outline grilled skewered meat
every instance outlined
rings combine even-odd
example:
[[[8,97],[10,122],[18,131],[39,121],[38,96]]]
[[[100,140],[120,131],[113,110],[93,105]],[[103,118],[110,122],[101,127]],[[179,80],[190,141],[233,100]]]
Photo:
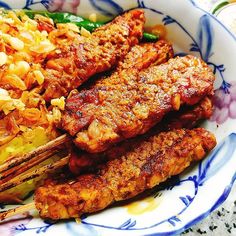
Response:
[[[109,70],[116,65],[118,61],[124,57],[128,53],[132,46],[136,45],[142,37],[145,19],[143,11],[138,9],[126,13],[116,18],[111,22],[99,28],[92,33],[90,37],[79,36],[72,45],[66,46],[64,48],[57,48],[54,52],[49,54],[45,63],[45,80],[44,87],[45,89],[44,98],[48,101],[52,98],[57,98],[68,94],[71,90],[76,88],[86,81],[90,77],[95,74]],[[58,49],[62,52],[57,54]]]
[[[49,103],[51,98],[70,94],[67,101],[66,110],[63,115],[62,128],[69,132],[71,136],[76,136],[75,142],[79,148],[92,152],[86,154],[85,158],[97,157],[92,160],[99,165],[92,173],[80,176],[75,179],[52,180],[48,179],[44,185],[36,190],[35,199],[36,206],[42,217],[54,219],[65,219],[79,216],[84,213],[92,213],[103,209],[115,202],[131,198],[148,189],[183,171],[193,161],[202,159],[216,144],[215,136],[202,128],[187,130],[174,128],[193,127],[199,119],[209,117],[212,109],[211,101],[205,96],[212,96],[213,90],[214,74],[203,61],[192,56],[168,60],[173,56],[172,46],[163,40],[153,44],[138,44],[143,34],[144,15],[142,10],[134,10],[116,18],[115,20],[86,37],[70,32],[66,26],[59,26],[48,30],[48,37],[52,42],[51,52],[36,59],[42,73],[37,81],[39,92]],[[34,177],[67,164],[69,155],[54,163],[42,167],[33,172],[28,169],[44,161],[55,152],[57,142],[65,144],[70,138],[68,134],[63,134],[52,142],[13,160],[13,158],[1,165],[1,192],[18,185]],[[95,82],[84,90],[71,92],[95,74],[113,69],[117,67],[113,74]],[[0,219],[11,216],[13,212],[23,212],[34,204],[30,205],[11,210],[1,214]],[[200,105],[179,111],[180,108],[196,105],[200,101]],[[105,164],[95,162],[100,157]],[[26,88],[33,88],[35,81]],[[167,123],[159,123],[165,117]],[[48,120],[55,114],[53,109]],[[67,28],[64,32],[59,32],[61,28]],[[124,140],[120,147],[116,144]],[[57,100],[51,104],[56,107]],[[158,132],[173,129],[174,131]],[[175,118],[170,117],[175,113]]]
[[[131,198],[144,191],[157,185],[173,175],[177,175],[190,165],[191,161],[196,161],[201,159],[217,144],[214,135],[202,128],[198,128],[193,130],[178,130],[161,133],[150,138],[144,142],[137,148],[127,153],[120,158],[111,161],[101,167],[99,173],[79,176],[76,180],[58,184],[53,182],[41,187],[36,190],[35,199],[36,208],[39,210],[41,217],[55,219],[63,219],[80,216],[81,214],[95,212],[103,209],[115,202]]]
[[[116,80],[121,75],[118,73],[122,73],[131,69],[135,67],[138,71],[149,67],[152,63],[159,64],[164,63],[174,56],[172,45],[163,40],[156,43],[148,43],[134,46],[131,50],[126,56],[123,61],[120,61],[115,71],[110,77],[101,79],[95,86],[98,84],[109,83],[113,78]],[[71,135],[75,135],[77,132],[79,130],[89,122],[90,117],[82,115],[82,117],[78,116],[76,113],[79,108],[79,106],[84,104],[88,106],[90,102],[92,105],[96,105],[96,95],[92,89],[90,90],[84,90],[80,93],[73,91],[71,98],[67,100],[68,104],[67,105],[68,112],[65,113],[62,122],[62,127],[66,127]],[[113,81],[117,84],[121,83],[118,79],[117,81]],[[95,102],[95,104],[92,103]]]
[[[167,115],[162,122],[158,124],[154,127],[147,133],[141,136],[126,140],[119,144],[117,144],[104,152],[100,153],[89,153],[79,150],[72,152],[70,156],[69,165],[70,170],[73,174],[78,175],[85,172],[87,173],[95,170],[99,168],[99,165],[108,161],[118,158],[126,153],[131,150],[137,147],[145,140],[152,135],[155,135],[162,131],[185,128],[189,129],[194,128],[199,121],[210,118],[213,110],[213,105],[211,99],[206,97],[193,107],[188,107],[172,114]]]
[[[160,40],[155,43],[143,43],[133,46],[129,53],[128,52],[124,59],[119,61],[116,69],[113,73],[112,77],[123,71],[134,67],[140,70],[147,68],[153,63],[157,64],[161,64],[167,62],[169,59],[174,57],[174,52],[171,44],[168,42],[164,40]],[[105,78],[99,80],[96,84],[102,84],[107,81],[106,77],[103,77]]]
[[[212,99],[209,97],[204,97],[199,103],[192,107],[186,107],[182,110],[178,112],[174,117],[173,114],[168,114],[166,119],[165,120],[165,125],[163,120],[163,124],[162,129],[167,130],[177,129],[184,128],[190,129],[194,127],[201,121],[205,119],[209,119],[211,116],[213,112],[213,106]]]
[[[136,65],[131,68],[122,70],[94,85],[91,89],[82,91],[74,95],[67,99],[66,112],[62,120],[62,127],[73,136],[76,135],[75,144],[82,149],[92,153],[101,152],[105,150],[113,144],[128,138],[134,137],[147,131],[156,124],[169,112],[174,110],[178,110],[182,104],[193,105],[197,103],[204,97],[213,93],[213,83],[215,78],[210,68],[200,59],[190,55],[183,57],[178,57],[170,60],[166,63],[158,66],[154,65],[142,70],[141,63],[136,67]]]

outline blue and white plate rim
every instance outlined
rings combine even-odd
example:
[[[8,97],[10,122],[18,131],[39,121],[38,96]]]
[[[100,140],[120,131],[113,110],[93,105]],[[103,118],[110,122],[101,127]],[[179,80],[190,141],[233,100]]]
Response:
[[[228,186],[226,186],[222,194],[211,208],[207,211],[197,216],[192,220],[186,224],[186,225],[179,229],[173,231],[165,232],[165,235],[173,235],[178,234],[182,232],[186,229],[192,226],[200,221],[206,217],[220,205],[226,200],[230,192],[234,182],[236,179],[236,171],[235,173],[232,177],[231,181]],[[212,19],[213,19],[224,29],[225,33],[230,34],[233,39],[236,40],[236,36],[226,27],[213,15],[198,6],[196,2],[192,0],[189,0],[194,6],[203,12],[207,15]],[[163,233],[156,233],[152,234],[147,234],[150,235],[155,235],[155,236],[159,235],[163,235]]]

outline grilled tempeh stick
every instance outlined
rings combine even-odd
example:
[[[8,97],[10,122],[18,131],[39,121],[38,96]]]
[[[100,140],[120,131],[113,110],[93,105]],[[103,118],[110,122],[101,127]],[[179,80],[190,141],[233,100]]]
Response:
[[[159,124],[161,125],[163,130],[168,130],[184,128],[190,129],[196,126],[199,122],[203,120],[208,119],[212,116],[213,110],[213,108],[212,97],[206,96],[199,103],[194,106],[189,107],[189,106],[184,107],[184,109],[176,113],[176,115],[172,113],[173,114],[168,114],[163,121],[163,125]]]
[[[171,44],[163,40],[161,40],[156,43],[147,43],[134,46],[131,50],[122,61],[119,62],[117,67],[110,77],[105,77],[99,80],[94,86],[99,86],[100,84],[104,84],[104,89],[106,84],[108,87],[111,80],[111,84],[117,85],[123,81],[119,80],[120,75],[126,73],[134,67],[138,72],[148,67],[153,64],[159,64],[164,63],[174,56],[173,48],[172,48]],[[81,113],[81,118],[76,114],[76,110],[80,114],[79,110],[82,105],[86,106],[97,104],[98,100],[98,91],[93,89],[83,90],[80,92],[73,91],[67,100],[68,104],[66,104],[68,111],[64,115],[62,122],[62,128],[66,127],[66,128],[72,136],[85,125],[90,122],[91,114],[88,118],[86,113],[84,114]],[[101,100],[103,95],[102,88],[100,94]],[[113,89],[112,87],[109,89]]]
[[[121,141],[144,133],[160,121],[169,112],[175,110],[179,110],[180,106],[184,104],[193,105],[197,103],[205,96],[213,94],[213,84],[215,77],[208,65],[200,59],[189,55],[184,57],[178,57],[171,59],[166,63],[157,66],[153,65],[146,69],[135,67],[124,70],[109,77],[96,84],[88,90],[81,91],[67,99],[66,104],[66,111],[62,120],[62,128],[69,132],[72,136],[76,135],[75,144],[80,148],[92,153],[101,152],[107,149],[112,145]]]
[[[5,163],[0,167],[0,186],[0,191],[3,189],[7,189],[12,186],[16,186],[19,182],[17,178],[13,178],[18,176],[36,164],[48,158],[52,154],[58,151],[57,148],[60,150],[60,144],[70,141],[70,137],[65,134],[43,146],[40,147],[33,151],[29,153],[19,157],[13,158]],[[171,57],[173,57],[173,51],[172,46],[167,42],[162,40],[155,43],[149,43],[137,45],[132,48],[130,52],[126,55],[125,59],[120,61],[117,68],[114,73],[117,73],[125,69],[131,68],[135,65],[137,67],[141,67],[148,66],[153,63],[161,63],[167,61]],[[10,184],[5,183],[10,179],[12,179]],[[34,175],[30,176],[33,178]]]
[[[171,44],[163,40],[161,40],[155,43],[147,43],[134,46],[124,59],[119,62],[116,69],[111,76],[100,79],[94,86],[102,86],[101,91],[97,91],[94,89],[83,90],[80,92],[73,91],[67,100],[68,104],[66,104],[68,111],[64,115],[62,122],[62,127],[66,127],[70,134],[73,136],[90,121],[92,115],[86,116],[89,114],[84,113],[80,113],[79,107],[84,105],[89,110],[88,106],[92,107],[98,105],[98,95],[103,100],[103,88],[113,90],[112,84],[115,86],[120,84],[122,81],[121,75],[127,73],[134,68],[138,72],[148,67],[153,64],[161,64],[166,62],[175,55],[174,54]],[[81,117],[76,114],[77,110]]]
[[[186,128],[190,129],[195,127],[197,123],[204,119],[208,119],[212,115],[213,107],[212,100],[208,97],[206,97],[194,106],[188,107],[177,112],[172,113],[168,115],[164,118],[162,122],[158,124],[154,127],[147,133],[143,135],[130,139],[126,140],[121,143],[115,145],[104,152],[100,153],[88,153],[81,150],[72,151],[69,162],[69,167],[72,173],[76,175],[83,173],[87,173],[95,170],[99,168],[99,165],[108,161],[118,158],[123,155],[127,152],[134,148],[139,146],[141,142],[142,142],[152,135],[156,135],[162,131],[166,131],[176,129]]]
[[[59,47],[52,53],[47,56],[47,61],[45,61],[45,69],[44,73],[45,79],[43,86],[45,90],[44,96],[45,100],[50,101],[50,99],[68,95],[69,92],[79,86],[92,76],[99,73],[112,69],[117,63],[120,60],[128,53],[132,46],[136,45],[142,37],[145,19],[143,10],[136,9],[117,17],[111,22],[95,30],[90,37],[85,37],[78,35],[78,37],[74,40],[72,45]],[[57,54],[58,48],[62,52]]]
[[[209,151],[213,149],[216,144],[215,136],[201,127],[193,130],[178,130],[166,132],[153,136],[143,143],[137,148],[127,153],[120,158],[111,161],[101,167],[99,173],[95,174],[82,175],[73,181],[68,181],[64,183],[50,183],[37,189],[35,195],[35,201],[36,207],[39,211],[41,217],[55,219],[65,219],[73,217],[77,217],[84,213],[92,213],[103,209],[115,202],[131,198],[147,189],[151,188],[164,181],[172,175],[176,175],[183,171],[193,161],[201,160]]]

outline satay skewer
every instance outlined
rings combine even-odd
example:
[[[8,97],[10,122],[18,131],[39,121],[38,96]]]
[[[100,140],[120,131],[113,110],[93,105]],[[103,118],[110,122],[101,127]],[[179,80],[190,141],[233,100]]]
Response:
[[[39,173],[44,173],[48,166],[44,168],[42,167],[36,171],[31,171],[26,174],[28,175],[21,175],[26,171],[47,159],[51,156],[61,151],[63,149],[57,149],[55,145],[61,145],[65,142],[71,141],[67,135],[62,135],[55,140],[45,145],[38,148],[34,151],[30,153],[25,156],[17,158],[24,162],[20,166],[19,164],[13,167],[8,169],[1,173],[0,188],[0,192],[4,191],[10,188],[14,187],[27,180],[37,177]],[[210,98],[205,97],[200,103],[192,107],[178,113],[164,124],[162,124],[151,132],[156,134],[162,131],[171,129],[182,128],[193,128],[200,120],[209,118],[212,113],[212,103]],[[140,138],[137,140],[131,140],[121,144],[118,149],[114,147],[104,154],[105,153],[96,154],[82,153],[74,155],[74,153],[69,151],[72,156],[64,161],[62,161],[62,165],[59,165],[59,163],[55,163],[55,165],[60,167],[69,164],[70,169],[73,173],[77,174],[81,172],[84,168],[90,169],[92,164],[93,168],[94,167],[104,162],[104,156],[107,161],[116,158],[117,154],[122,155],[122,153],[131,148],[138,140],[141,141]],[[86,157],[86,162],[85,166],[79,164]],[[30,156],[32,159],[27,160]],[[159,130],[158,127],[163,127]],[[20,162],[17,160],[18,164]]]
[[[168,59],[173,57],[173,51],[172,46],[167,42],[162,40],[155,43],[147,43],[134,46],[131,50],[122,61],[119,62],[114,74],[116,74],[119,72],[123,72],[131,68],[135,67],[139,70],[149,67],[152,64],[160,64],[166,62]],[[68,134],[64,134],[56,139],[43,146],[42,146],[31,152],[22,156],[18,157],[12,158],[2,165],[0,167],[0,186],[9,180],[15,177],[44,160],[50,156],[54,150],[57,151],[59,145],[62,145],[66,142],[71,140]],[[145,58],[145,60],[142,59]]]
[[[27,162],[20,165],[15,166],[3,172],[0,177],[0,185],[17,176],[18,176],[24,172],[37,165],[41,163],[49,158],[59,152],[59,150],[48,150],[31,159]]]
[[[42,218],[49,218],[54,220],[78,217],[85,213],[90,213],[99,211],[116,202],[132,198],[140,193],[157,185],[174,175],[180,174],[183,170],[189,166],[191,162],[198,161],[205,157],[207,153],[213,149],[216,144],[215,136],[201,127],[196,129],[190,130],[182,129],[160,133],[151,137],[147,140],[143,142],[137,147],[124,154],[121,158],[112,160],[101,166],[98,173],[94,174],[82,175],[74,179],[65,179],[61,182],[56,180],[50,181],[49,179],[46,184],[36,189],[34,200],[36,202],[15,209],[4,212],[0,214],[0,221],[17,214],[34,209],[35,205],[39,213]]]
[[[4,221],[4,220],[19,214],[36,209],[35,204],[36,203],[32,202],[30,203],[29,203],[25,205],[20,206],[6,211],[0,213],[0,221]]]
[[[211,94],[212,90],[212,86],[214,78],[210,72],[204,67],[208,67],[203,62],[193,57],[189,56],[185,58],[172,59],[171,63],[163,65],[165,69],[165,71],[173,70],[172,66],[173,60],[177,60],[181,64],[183,59],[190,63],[197,62],[202,64],[202,68],[199,69],[202,70],[202,80],[207,71],[209,74],[207,78],[207,82],[205,83],[204,88],[198,88],[200,79],[194,78],[195,72],[193,71],[198,70],[196,66],[192,69],[191,73],[193,74],[192,85],[188,89],[192,91],[190,88],[197,91],[195,95],[188,94],[188,99],[186,98],[183,99],[183,104],[178,103],[178,107],[177,110],[179,110],[179,106],[184,104],[186,99],[188,100],[187,105],[192,98],[191,105],[196,104],[201,97]],[[9,168],[15,167],[15,166],[28,161],[44,152],[49,150],[56,149],[59,145],[71,140],[68,134],[64,134],[56,139],[28,154],[22,156],[15,159],[11,159],[0,167],[0,176],[3,175],[2,178],[7,177],[6,172]],[[35,174],[29,175],[31,176],[26,175],[19,179],[13,179],[8,182],[4,183],[0,186],[0,192],[12,187],[16,186],[24,181],[34,178]],[[157,123],[164,114],[161,114],[164,112],[159,112],[155,120],[153,119],[149,125],[150,127]],[[171,86],[177,89],[179,85],[174,82],[168,81],[171,82]],[[72,124],[70,126],[76,127],[77,123],[75,125],[71,120],[72,117],[69,117],[68,122]],[[80,117],[73,117],[74,122],[81,122]],[[99,127],[94,126],[92,130],[96,129],[95,133],[99,133]],[[108,148],[112,143],[112,139],[111,142],[106,142],[108,146],[105,148]],[[100,138],[95,143],[103,145],[103,142],[99,143]],[[154,68],[158,69],[163,67],[151,67],[152,69]],[[78,135],[75,140],[76,144],[77,142]],[[77,100],[73,106],[79,102]],[[164,111],[166,112],[169,111],[169,108]],[[143,120],[144,124],[149,123],[144,121]],[[172,80],[169,76],[167,79]],[[155,53],[158,54],[158,49]],[[183,89],[182,87],[182,92],[185,93]],[[104,147],[107,145],[104,142]],[[64,120],[67,119],[65,115]],[[191,70],[191,67],[187,69]],[[159,108],[163,108],[161,105]],[[88,140],[89,143],[92,140]],[[152,60],[150,62],[152,65]],[[150,72],[150,77],[152,74]],[[153,76],[155,77],[155,72]],[[132,137],[132,135],[127,137]],[[69,111],[66,112],[69,114]],[[166,66],[169,68],[165,68]],[[100,151],[104,149],[101,149]],[[94,139],[94,134],[93,137]]]
[[[24,155],[10,159],[0,166],[0,178],[2,177],[2,173],[3,173],[11,168],[12,168],[25,162],[27,162],[33,158],[47,151],[55,149],[62,144],[64,144],[72,139],[66,134],[64,134],[46,144],[41,146],[30,152]]]
[[[29,180],[40,176],[41,175],[52,172],[53,171],[64,166],[68,164],[69,158],[70,155],[67,156],[59,160],[54,163],[51,163],[33,171],[33,172],[26,173],[21,176],[18,176],[0,185],[0,192],[2,192],[10,188],[12,188],[21,184]]]
[[[114,159],[118,158],[128,151],[133,147],[139,146],[139,143],[151,136],[151,135],[161,133],[159,132],[165,131],[183,128],[191,129],[195,127],[199,122],[210,118],[212,114],[213,110],[213,106],[211,98],[207,96],[208,97],[203,98],[199,103],[194,106],[188,107],[184,107],[180,111],[172,113],[166,116],[162,122],[158,124],[154,127],[148,132],[143,135],[124,141],[121,143],[112,147],[106,151],[102,153],[97,153],[93,154],[81,151],[78,153],[72,152],[69,162],[69,166],[70,170],[73,174],[78,175],[96,170],[99,166],[101,164]]]

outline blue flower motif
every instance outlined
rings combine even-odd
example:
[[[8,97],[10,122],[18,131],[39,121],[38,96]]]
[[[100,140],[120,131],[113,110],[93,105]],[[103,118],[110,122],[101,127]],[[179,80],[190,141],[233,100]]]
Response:
[[[70,222],[66,223],[66,228],[69,234],[73,236],[87,236],[89,235],[94,236],[98,236],[98,233],[94,227],[88,224],[78,224],[74,222]]]
[[[207,159],[199,164],[198,184],[200,186],[202,186],[205,182],[219,171],[227,162],[225,161],[225,157],[227,157],[227,161],[229,161],[232,157],[235,150],[236,144],[236,134],[234,133],[233,133],[227,137],[223,142],[218,145]],[[220,156],[222,158],[216,158],[216,156]],[[223,152],[225,153],[220,153]]]
[[[181,220],[176,216],[174,216],[170,218],[169,217],[168,222],[173,226],[175,226],[177,222],[181,222]]]
[[[133,220],[129,219],[123,223],[117,228],[122,229],[123,229],[127,230],[133,228],[136,224],[136,220],[132,221]]]
[[[40,233],[44,233],[52,226],[57,222],[52,221],[44,220],[44,225],[39,226],[35,227],[28,227],[24,224],[21,224],[15,227],[14,226],[14,230],[17,232],[18,230],[18,232],[25,231],[34,231],[38,234]]]
[[[197,52],[200,54],[201,54],[201,50],[198,45],[198,44],[194,42],[190,44],[190,51]]]
[[[104,15],[110,17],[114,17],[116,15],[120,14],[124,11],[122,7],[118,4],[112,0],[90,0],[90,2],[95,9],[100,12]]]
[[[165,25],[171,24],[176,22],[173,18],[167,15],[167,16],[164,17],[162,21],[164,24]]]
[[[12,8],[4,1],[5,2],[0,1],[0,7],[3,8],[10,10]]]
[[[163,187],[163,190],[173,189],[175,186],[180,185],[185,182],[189,182],[193,183],[193,193],[191,196],[188,194],[182,196],[178,196],[178,200],[182,202],[183,207],[181,211],[178,213],[179,217],[173,216],[160,222],[144,227],[147,228],[152,228],[165,223],[169,223],[174,227],[179,222],[181,222],[181,216],[194,200],[198,193],[199,188],[210,178],[215,175],[226,162],[231,158],[236,146],[236,134],[231,134],[228,138],[217,147],[206,160],[199,164],[198,171],[197,173],[184,179],[175,178],[177,181],[171,185]],[[158,14],[163,15],[163,20],[164,25],[175,24],[183,30],[190,39],[191,37],[190,51],[199,53],[199,54],[209,65],[213,67],[213,73],[219,73],[222,79],[222,84],[220,88],[225,94],[229,94],[233,86],[224,80],[224,74],[225,68],[223,64],[217,65],[210,61],[211,57],[213,54],[212,49],[214,32],[212,30],[210,17],[206,14],[202,16],[199,22],[199,28],[196,37],[195,37],[188,32],[183,25],[171,17],[155,9],[146,7],[144,0],[137,0],[138,7],[145,8]],[[66,224],[68,231],[73,235],[98,235],[96,227],[106,228],[120,230],[134,230],[145,229],[139,227],[135,219],[131,219],[125,220],[119,227],[114,227],[107,225],[100,225],[87,222],[87,218],[83,218],[80,225],[71,222]],[[92,6],[104,15],[111,17],[120,13],[123,12],[123,8],[115,1],[111,0],[89,0]],[[15,230],[20,232],[28,230],[29,232],[31,230],[37,233],[45,233],[56,222],[50,222],[44,221],[44,224],[38,227],[29,227],[25,224],[21,224],[14,228]],[[29,9],[36,4],[40,4],[47,8],[54,1],[50,0],[25,0],[25,8]],[[226,197],[230,188],[229,186],[209,212],[210,211],[220,204]],[[10,10],[10,6],[6,3],[0,0],[0,6]],[[152,197],[157,197],[161,189],[158,189],[156,193]],[[181,56],[186,55],[183,53],[179,53],[175,55]],[[232,181],[233,182],[236,178],[236,174],[232,180]],[[227,155],[228,159],[226,160],[223,158]],[[222,150],[226,152],[222,155]],[[236,97],[234,101],[236,102]]]
[[[19,225],[15,227],[15,231],[26,231],[27,229],[27,228],[25,224],[19,224]]]
[[[26,0],[25,2],[25,6],[22,8],[30,10],[32,6],[38,4],[42,4],[47,10],[49,7],[49,5],[54,1],[52,0],[43,0],[39,1],[35,0],[37,1],[33,0]]]
[[[198,29],[196,42],[192,43],[190,50],[191,51],[199,52],[200,55],[207,64],[213,68],[213,73],[216,74],[218,73],[222,80],[222,83],[219,89],[216,90],[213,101],[214,101],[214,111],[212,116],[211,121],[215,121],[219,124],[224,123],[229,117],[235,120],[236,116],[236,110],[235,106],[236,100],[234,95],[229,93],[235,90],[234,89],[231,84],[226,81],[224,77],[225,66],[222,64],[218,65],[210,61],[210,58],[213,54],[212,50],[213,38],[213,32],[209,15],[205,14],[200,18]]]
[[[145,8],[145,4],[143,0],[138,0],[138,7],[141,8]]]
[[[199,21],[199,31],[198,29],[197,37],[198,45],[193,45],[192,49],[200,49],[202,58],[205,62],[208,62],[211,55],[213,37],[213,33],[211,25],[209,16],[205,14],[205,15],[202,16]]]
[[[179,199],[183,202],[185,206],[189,206],[193,199],[191,196],[187,195],[184,197],[179,197]]]

